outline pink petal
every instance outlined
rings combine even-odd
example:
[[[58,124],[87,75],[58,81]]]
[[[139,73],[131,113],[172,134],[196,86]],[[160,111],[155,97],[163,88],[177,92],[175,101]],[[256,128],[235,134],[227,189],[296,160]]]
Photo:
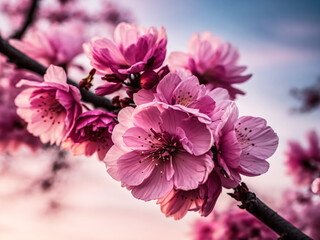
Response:
[[[222,191],[222,187],[220,178],[215,171],[212,171],[208,178],[207,182],[204,184],[200,186],[200,198],[205,199],[205,203],[203,205],[201,209],[201,216],[207,217],[212,211],[216,203],[216,202]]]
[[[268,162],[264,160],[251,155],[242,155],[240,161],[240,166],[237,168],[238,172],[244,175],[249,176],[257,176],[262,174],[268,171],[269,167],[269,163]]]
[[[148,156],[144,155],[143,155],[141,151],[133,151],[126,153],[120,157],[117,161],[118,167],[118,174],[120,179],[122,183],[127,185],[134,186],[140,185],[145,179],[149,177],[155,167],[155,163],[151,161]]]
[[[238,141],[241,143],[244,154],[247,153],[258,158],[265,159],[269,157],[274,153],[277,148],[278,144],[278,137],[271,127],[266,126],[266,122],[263,118],[248,117],[243,117],[239,118],[236,124],[236,129],[238,136]]]
[[[137,105],[141,105],[143,104],[152,102],[154,99],[154,94],[152,90],[142,89],[133,95],[134,104],[135,103]]]
[[[153,140],[151,133],[146,132],[145,130],[138,127],[134,127],[129,129],[124,133],[123,138],[123,140],[126,145],[133,150],[146,150],[151,149],[151,145]]]
[[[168,60],[168,64],[171,71],[174,71],[180,68],[186,68],[188,66],[188,62],[189,56],[186,54],[182,52],[173,52],[169,55]]]
[[[105,165],[106,163],[107,171],[111,177],[118,181],[120,181],[119,175],[118,172],[118,166],[117,161],[120,157],[126,153],[126,152],[119,148],[115,145],[114,145],[109,149],[104,160]]]
[[[122,83],[107,82],[107,83],[103,85],[96,88],[95,90],[95,94],[99,96],[102,96],[107,95],[113,93],[118,90],[122,87]]]
[[[193,156],[187,153],[182,152],[178,153],[174,156],[173,163],[175,173],[174,176],[174,185],[177,189],[186,190],[191,190],[196,188],[202,183],[206,180],[209,174],[212,170],[214,165],[211,155],[206,154],[199,156]]]
[[[66,82],[67,79],[66,74],[63,68],[58,66],[50,65],[46,71],[46,73],[44,76],[44,81],[47,82],[51,82],[58,83],[64,85],[68,84]]]
[[[147,201],[158,199],[164,196],[172,189],[173,185],[172,181],[167,181],[166,179],[161,172],[162,170],[160,166],[159,168],[160,164],[158,167],[155,167],[151,175],[146,179],[145,179],[143,183],[137,186],[132,187],[132,195],[136,198]]]
[[[160,116],[160,112],[157,107],[153,104],[148,104],[150,105],[141,105],[137,107],[132,116],[135,126],[150,130],[151,128],[157,132],[160,132],[160,126],[161,122]]]
[[[203,200],[199,199],[198,194],[198,190],[187,191],[179,190],[172,189],[166,196],[158,200],[156,203],[161,205],[161,210],[166,216],[167,217],[174,217],[175,220],[178,220],[184,217],[190,209],[194,206],[197,206],[198,211]]]
[[[119,112],[118,117],[118,121],[121,122],[128,120],[130,120],[132,118],[132,114],[134,109],[133,107],[127,107],[123,109]]]
[[[188,118],[188,114],[182,111],[175,110],[171,108],[169,108],[167,109],[161,113],[162,125],[165,130],[169,133],[173,135],[176,135],[177,133],[178,128],[179,128],[182,121],[183,120],[187,118]]]
[[[180,82],[182,81],[178,74],[174,73],[169,73],[160,81],[157,87],[157,94],[155,95],[155,99],[160,102],[166,103],[170,105],[174,104],[172,101],[172,99],[173,93]]]
[[[183,141],[182,145],[186,146],[186,151],[188,147],[188,145],[184,145],[188,142],[190,142],[192,146],[191,153],[197,156],[201,155],[209,151],[209,150],[212,146],[213,142],[212,134],[210,130],[207,126],[207,125],[200,122],[197,118],[193,118],[189,117],[189,118],[184,120],[180,123],[180,127],[183,131],[185,135],[187,142]]]
[[[230,131],[224,135],[223,136],[220,143],[219,149],[221,152],[222,157],[226,164],[232,168],[235,168],[239,166],[240,160],[240,156],[242,151],[241,146],[237,139],[235,131]]]
[[[241,181],[241,177],[239,173],[240,172],[237,168],[236,170],[231,168],[229,168],[229,176],[227,177],[222,174],[218,169],[216,170],[217,174],[220,176],[221,183],[223,187],[228,188],[236,188],[234,187],[238,186]]]

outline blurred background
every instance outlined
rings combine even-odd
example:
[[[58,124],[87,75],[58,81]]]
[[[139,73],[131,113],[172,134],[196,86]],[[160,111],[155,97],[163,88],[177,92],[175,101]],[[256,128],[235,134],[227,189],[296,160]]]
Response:
[[[275,0],[263,1],[246,0],[212,1],[180,0],[174,1],[120,0],[112,2],[93,0],[89,2],[79,0],[79,10],[71,15],[73,19],[77,17],[87,25],[84,33],[86,40],[96,35],[111,37],[114,26],[122,21],[129,21],[144,26],[165,26],[168,38],[168,54],[173,51],[186,51],[189,40],[193,33],[208,31],[237,47],[240,53],[240,64],[248,67],[247,72],[254,74],[250,80],[238,87],[247,94],[236,99],[241,115],[262,116],[278,134],[280,141],[276,152],[269,160],[271,167],[266,174],[252,179],[244,178],[245,182],[265,201],[276,209],[278,200],[285,189],[293,189],[292,179],[286,173],[285,160],[288,140],[296,140],[306,146],[306,133],[310,130],[315,130],[320,133],[320,109],[305,111],[296,91],[315,85],[320,75],[320,2],[315,0],[303,1],[294,0],[280,1]],[[107,174],[103,163],[99,162],[97,157],[74,157],[66,152],[58,152],[54,149],[46,149],[33,152],[23,147],[13,155],[4,152],[0,156],[0,238],[8,240],[34,240],[75,239],[80,240],[95,239],[131,240],[154,239],[192,239],[191,224],[199,217],[197,213],[188,213],[184,219],[177,221],[164,217],[155,201],[145,203],[133,198],[129,191],[123,188]],[[12,30],[22,24],[23,14],[30,1],[25,0],[17,1],[0,0],[1,10],[0,23],[0,32],[3,37],[10,36]],[[58,13],[66,12],[65,16],[74,10],[75,2],[65,3],[54,9],[54,1],[42,1],[41,18],[59,23],[63,19]],[[219,198],[215,209],[219,211],[236,202],[224,193]],[[86,69],[90,69],[89,60],[81,54],[74,60]],[[85,77],[87,72],[83,73],[71,69],[69,74],[76,79]],[[81,18],[83,9],[92,15]],[[39,23],[45,27],[48,21]],[[2,113],[0,118],[6,117]]]

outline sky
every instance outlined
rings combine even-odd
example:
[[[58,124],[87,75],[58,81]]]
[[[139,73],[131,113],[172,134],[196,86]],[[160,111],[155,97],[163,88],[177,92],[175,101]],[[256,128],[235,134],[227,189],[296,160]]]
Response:
[[[132,11],[136,24],[144,26],[165,26],[168,37],[168,53],[175,51],[186,51],[189,38],[196,32],[208,31],[237,47],[241,56],[240,63],[248,67],[247,73],[253,73],[253,77],[246,83],[239,86],[247,95],[238,97],[237,102],[241,115],[263,116],[277,133],[280,140],[278,150],[270,160],[271,167],[267,174],[253,179],[245,178],[245,181],[265,199],[280,197],[282,190],[292,187],[291,180],[285,173],[284,163],[288,140],[292,139],[305,143],[305,135],[308,130],[315,129],[320,133],[319,117],[320,111],[303,114],[293,114],[289,111],[299,103],[288,94],[291,88],[309,86],[320,76],[320,1],[286,1],[270,0],[266,1],[248,0],[205,1],[195,0],[176,1],[118,0],[119,4]],[[51,215],[38,213],[43,206],[42,199],[36,196],[28,196],[15,202],[5,201],[0,208],[0,237],[7,240],[68,239],[86,240],[91,239],[133,240],[166,239],[191,239],[191,228],[193,221],[197,218],[197,214],[190,214],[180,222],[165,218],[154,201],[147,203],[134,199],[131,194],[106,174],[104,166],[93,157],[89,159],[83,158],[71,158],[77,164],[77,171],[70,176],[69,187],[57,194],[64,199],[65,208],[62,212]],[[227,206],[231,200],[224,194],[218,201],[216,209],[220,210]]]

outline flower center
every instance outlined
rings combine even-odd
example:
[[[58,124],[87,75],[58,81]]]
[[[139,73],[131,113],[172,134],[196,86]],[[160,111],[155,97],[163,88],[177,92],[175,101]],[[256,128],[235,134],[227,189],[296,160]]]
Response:
[[[58,120],[56,121],[57,117],[62,113],[64,112],[64,107],[59,103],[55,97],[55,91],[51,91],[49,92],[44,92],[37,95],[37,98],[33,99],[31,103],[32,106],[37,109],[37,114],[38,112],[41,117],[43,122],[46,123],[50,123],[53,125],[62,123]]]
[[[182,146],[177,137],[170,134],[167,131],[155,132],[154,129],[150,128],[151,133],[149,135],[148,133],[148,138],[145,138],[146,142],[150,145],[150,150],[141,153],[142,156],[147,156],[142,160],[140,162],[144,160],[149,159],[153,162],[155,162],[156,167],[160,162],[165,162],[170,161],[177,151],[179,151],[182,147]],[[138,136],[139,139],[142,136]]]
[[[182,92],[182,90],[179,90],[179,94],[177,99],[177,103],[184,106],[188,107],[191,101],[192,101],[192,97],[193,97],[188,90],[188,92]]]
[[[78,138],[79,142],[87,141],[88,140],[94,142],[103,143],[107,143],[108,139],[110,138],[110,134],[107,127],[101,127],[94,129],[92,125],[90,126],[86,126],[83,130],[81,134],[85,138]]]

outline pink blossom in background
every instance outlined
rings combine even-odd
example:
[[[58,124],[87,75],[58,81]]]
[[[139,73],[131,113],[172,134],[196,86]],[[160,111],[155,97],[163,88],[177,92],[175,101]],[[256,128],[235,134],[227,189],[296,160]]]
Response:
[[[319,226],[320,218],[320,200],[318,195],[315,195],[310,192],[302,192],[287,190],[289,191],[284,192],[283,197],[282,206],[279,212],[280,212],[283,217],[313,239],[320,239],[320,230]]]
[[[40,81],[42,79],[40,77],[21,70],[14,70],[13,66],[5,62],[5,58],[1,58],[0,61],[0,112],[5,113],[5,117],[0,117],[0,152],[5,152],[14,155],[20,147],[25,146],[33,151],[37,150],[41,145],[40,140],[29,133],[26,129],[26,123],[21,119],[19,117],[16,112],[16,107],[14,104],[14,100],[19,93],[20,93],[21,89],[15,87],[16,83],[23,78],[36,81]]]
[[[320,150],[319,137],[315,131],[310,131],[307,135],[308,143],[309,145],[307,149],[304,149],[298,142],[294,141],[289,141],[289,148],[286,153],[287,158],[286,163],[288,169],[288,173],[293,176],[295,183],[301,185],[306,185],[310,186],[314,179],[320,176]]]
[[[77,88],[66,83],[66,74],[62,68],[50,65],[44,77],[44,82],[41,83],[23,79],[16,86],[27,86],[16,98],[15,103],[17,107],[17,112],[20,117],[27,122],[27,130],[35,136],[39,136],[43,143],[57,144],[59,146],[74,125],[76,118],[80,115],[82,110],[80,103],[81,96],[79,91]]]
[[[193,75],[197,76],[202,84],[206,84],[211,89],[219,87],[227,89],[232,100],[236,98],[236,94],[244,94],[244,92],[234,87],[233,84],[242,83],[248,80],[253,75],[241,75],[247,68],[243,66],[238,66],[239,55],[237,50],[228,43],[224,43],[218,38],[214,36],[209,32],[205,32],[201,35],[195,33],[190,40],[187,53],[181,52],[172,52],[168,58],[169,70],[174,71],[181,68],[190,71]]]
[[[198,119],[189,116],[185,112],[173,109],[166,109],[161,112],[155,104],[146,104],[139,106],[135,109],[128,107],[120,111],[118,119],[120,123],[114,128],[112,139],[115,145],[108,152],[105,160],[108,171],[111,176],[118,180],[131,191],[134,197],[147,201],[160,198],[166,195],[172,188],[184,190],[191,190],[196,188],[207,180],[209,174],[212,170],[213,166],[212,155],[209,150],[212,145],[212,137],[211,132],[206,125],[198,121]]]
[[[12,27],[16,29],[16,28],[20,27],[23,23],[25,15],[27,12],[29,8],[31,1],[29,0],[11,0],[9,1],[1,1],[0,4],[0,10],[2,14],[4,13],[8,14],[9,20],[10,18],[10,23],[12,26]]]
[[[254,240],[274,240],[279,239],[275,233],[259,220],[244,210],[239,209],[236,206],[223,212],[215,214],[212,217],[211,223],[212,235],[212,240],[224,240],[228,239],[237,240],[243,240],[247,239]],[[199,239],[196,235],[195,239]],[[199,231],[196,228],[195,231]]]
[[[134,25],[124,23],[120,23],[116,28],[114,32],[114,42],[108,39],[98,37],[94,38],[88,43],[84,45],[84,49],[90,61],[91,65],[103,74],[116,74],[119,78],[124,79],[129,75],[127,74],[139,73],[148,69],[158,69],[162,64],[166,54],[166,49],[167,39],[165,31],[163,27],[158,31],[155,27],[145,28],[143,27],[139,29]]]
[[[77,119],[75,124],[66,141],[63,145],[65,149],[70,148],[73,155],[78,155],[85,154],[86,156],[90,156],[94,153],[97,152],[99,160],[103,160],[107,152],[111,147],[113,143],[111,139],[111,135],[114,127],[116,123],[114,119],[117,115],[100,110],[93,110],[86,112],[82,113]]]
[[[66,25],[54,25],[50,26],[50,30],[44,31],[36,29],[32,29],[22,40],[10,39],[10,43],[15,47],[30,57],[34,59],[47,67],[51,64],[66,67],[70,64],[75,57],[82,52],[82,45],[84,41],[84,35],[80,25],[70,23]]]
[[[18,117],[16,113],[16,109],[2,104],[0,104],[0,112],[6,114],[6,116],[0,118],[0,153],[8,153],[14,155],[21,146],[27,146],[30,150],[35,151],[41,146],[40,140],[32,135],[26,130],[26,126],[25,122]]]
[[[194,240],[214,240],[213,237],[213,225],[211,221],[203,220],[198,220],[194,223],[193,227],[194,235]]]
[[[297,88],[291,89],[291,93],[296,99],[300,100],[301,104],[301,106],[292,110],[297,111],[298,111],[302,113],[310,112],[317,109],[320,105],[320,79],[318,79],[315,83],[310,86],[300,89]]]

